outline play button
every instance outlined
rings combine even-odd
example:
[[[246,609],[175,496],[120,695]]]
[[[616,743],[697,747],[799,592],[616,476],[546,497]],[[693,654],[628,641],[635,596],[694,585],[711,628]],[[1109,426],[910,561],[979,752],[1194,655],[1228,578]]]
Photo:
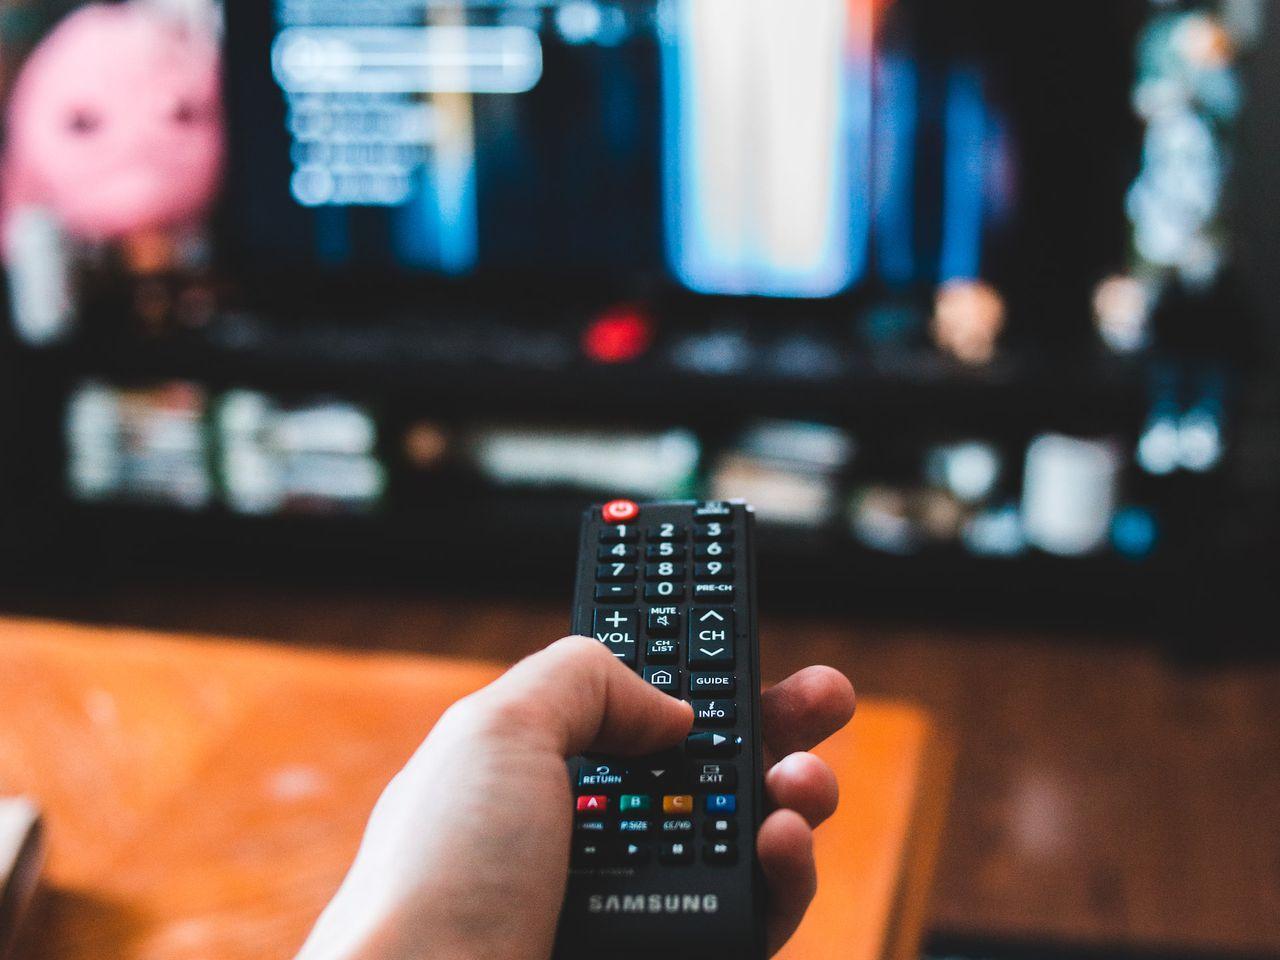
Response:
[[[691,734],[686,741],[686,750],[688,755],[696,757],[726,757],[735,755],[739,745],[739,739],[718,733],[704,732]]]

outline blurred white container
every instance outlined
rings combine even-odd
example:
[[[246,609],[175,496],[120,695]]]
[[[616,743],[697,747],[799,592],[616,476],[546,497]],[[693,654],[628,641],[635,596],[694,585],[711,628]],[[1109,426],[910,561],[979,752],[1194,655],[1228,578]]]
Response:
[[[1038,437],[1027,447],[1024,471],[1022,503],[1023,531],[1029,543],[1049,553],[1066,556],[1077,556],[1093,552],[1107,543],[1112,517],[1116,509],[1118,484],[1122,461],[1117,444],[1103,440],[1087,440],[1047,433]]]

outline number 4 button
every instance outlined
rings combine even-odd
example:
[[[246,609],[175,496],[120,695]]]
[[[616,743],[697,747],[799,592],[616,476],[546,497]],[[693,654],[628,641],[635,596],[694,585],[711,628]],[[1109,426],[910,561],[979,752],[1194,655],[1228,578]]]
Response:
[[[719,668],[732,666],[734,662],[734,611],[729,608],[695,608],[690,612],[687,662],[690,668],[704,667]]]

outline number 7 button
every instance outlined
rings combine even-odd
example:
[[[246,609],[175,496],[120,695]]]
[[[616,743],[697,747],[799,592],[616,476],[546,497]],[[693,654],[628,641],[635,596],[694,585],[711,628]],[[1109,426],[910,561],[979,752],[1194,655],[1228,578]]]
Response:
[[[687,663],[690,668],[709,667],[714,668],[731,667],[734,663],[734,611],[730,608],[695,608],[690,612]]]

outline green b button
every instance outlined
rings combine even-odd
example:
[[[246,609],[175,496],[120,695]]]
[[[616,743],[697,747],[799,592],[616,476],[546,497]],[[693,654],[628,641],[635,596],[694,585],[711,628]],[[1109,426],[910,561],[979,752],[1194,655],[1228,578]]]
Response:
[[[619,812],[638,811],[647,811],[650,807],[650,798],[646,795],[621,795],[619,803]]]

